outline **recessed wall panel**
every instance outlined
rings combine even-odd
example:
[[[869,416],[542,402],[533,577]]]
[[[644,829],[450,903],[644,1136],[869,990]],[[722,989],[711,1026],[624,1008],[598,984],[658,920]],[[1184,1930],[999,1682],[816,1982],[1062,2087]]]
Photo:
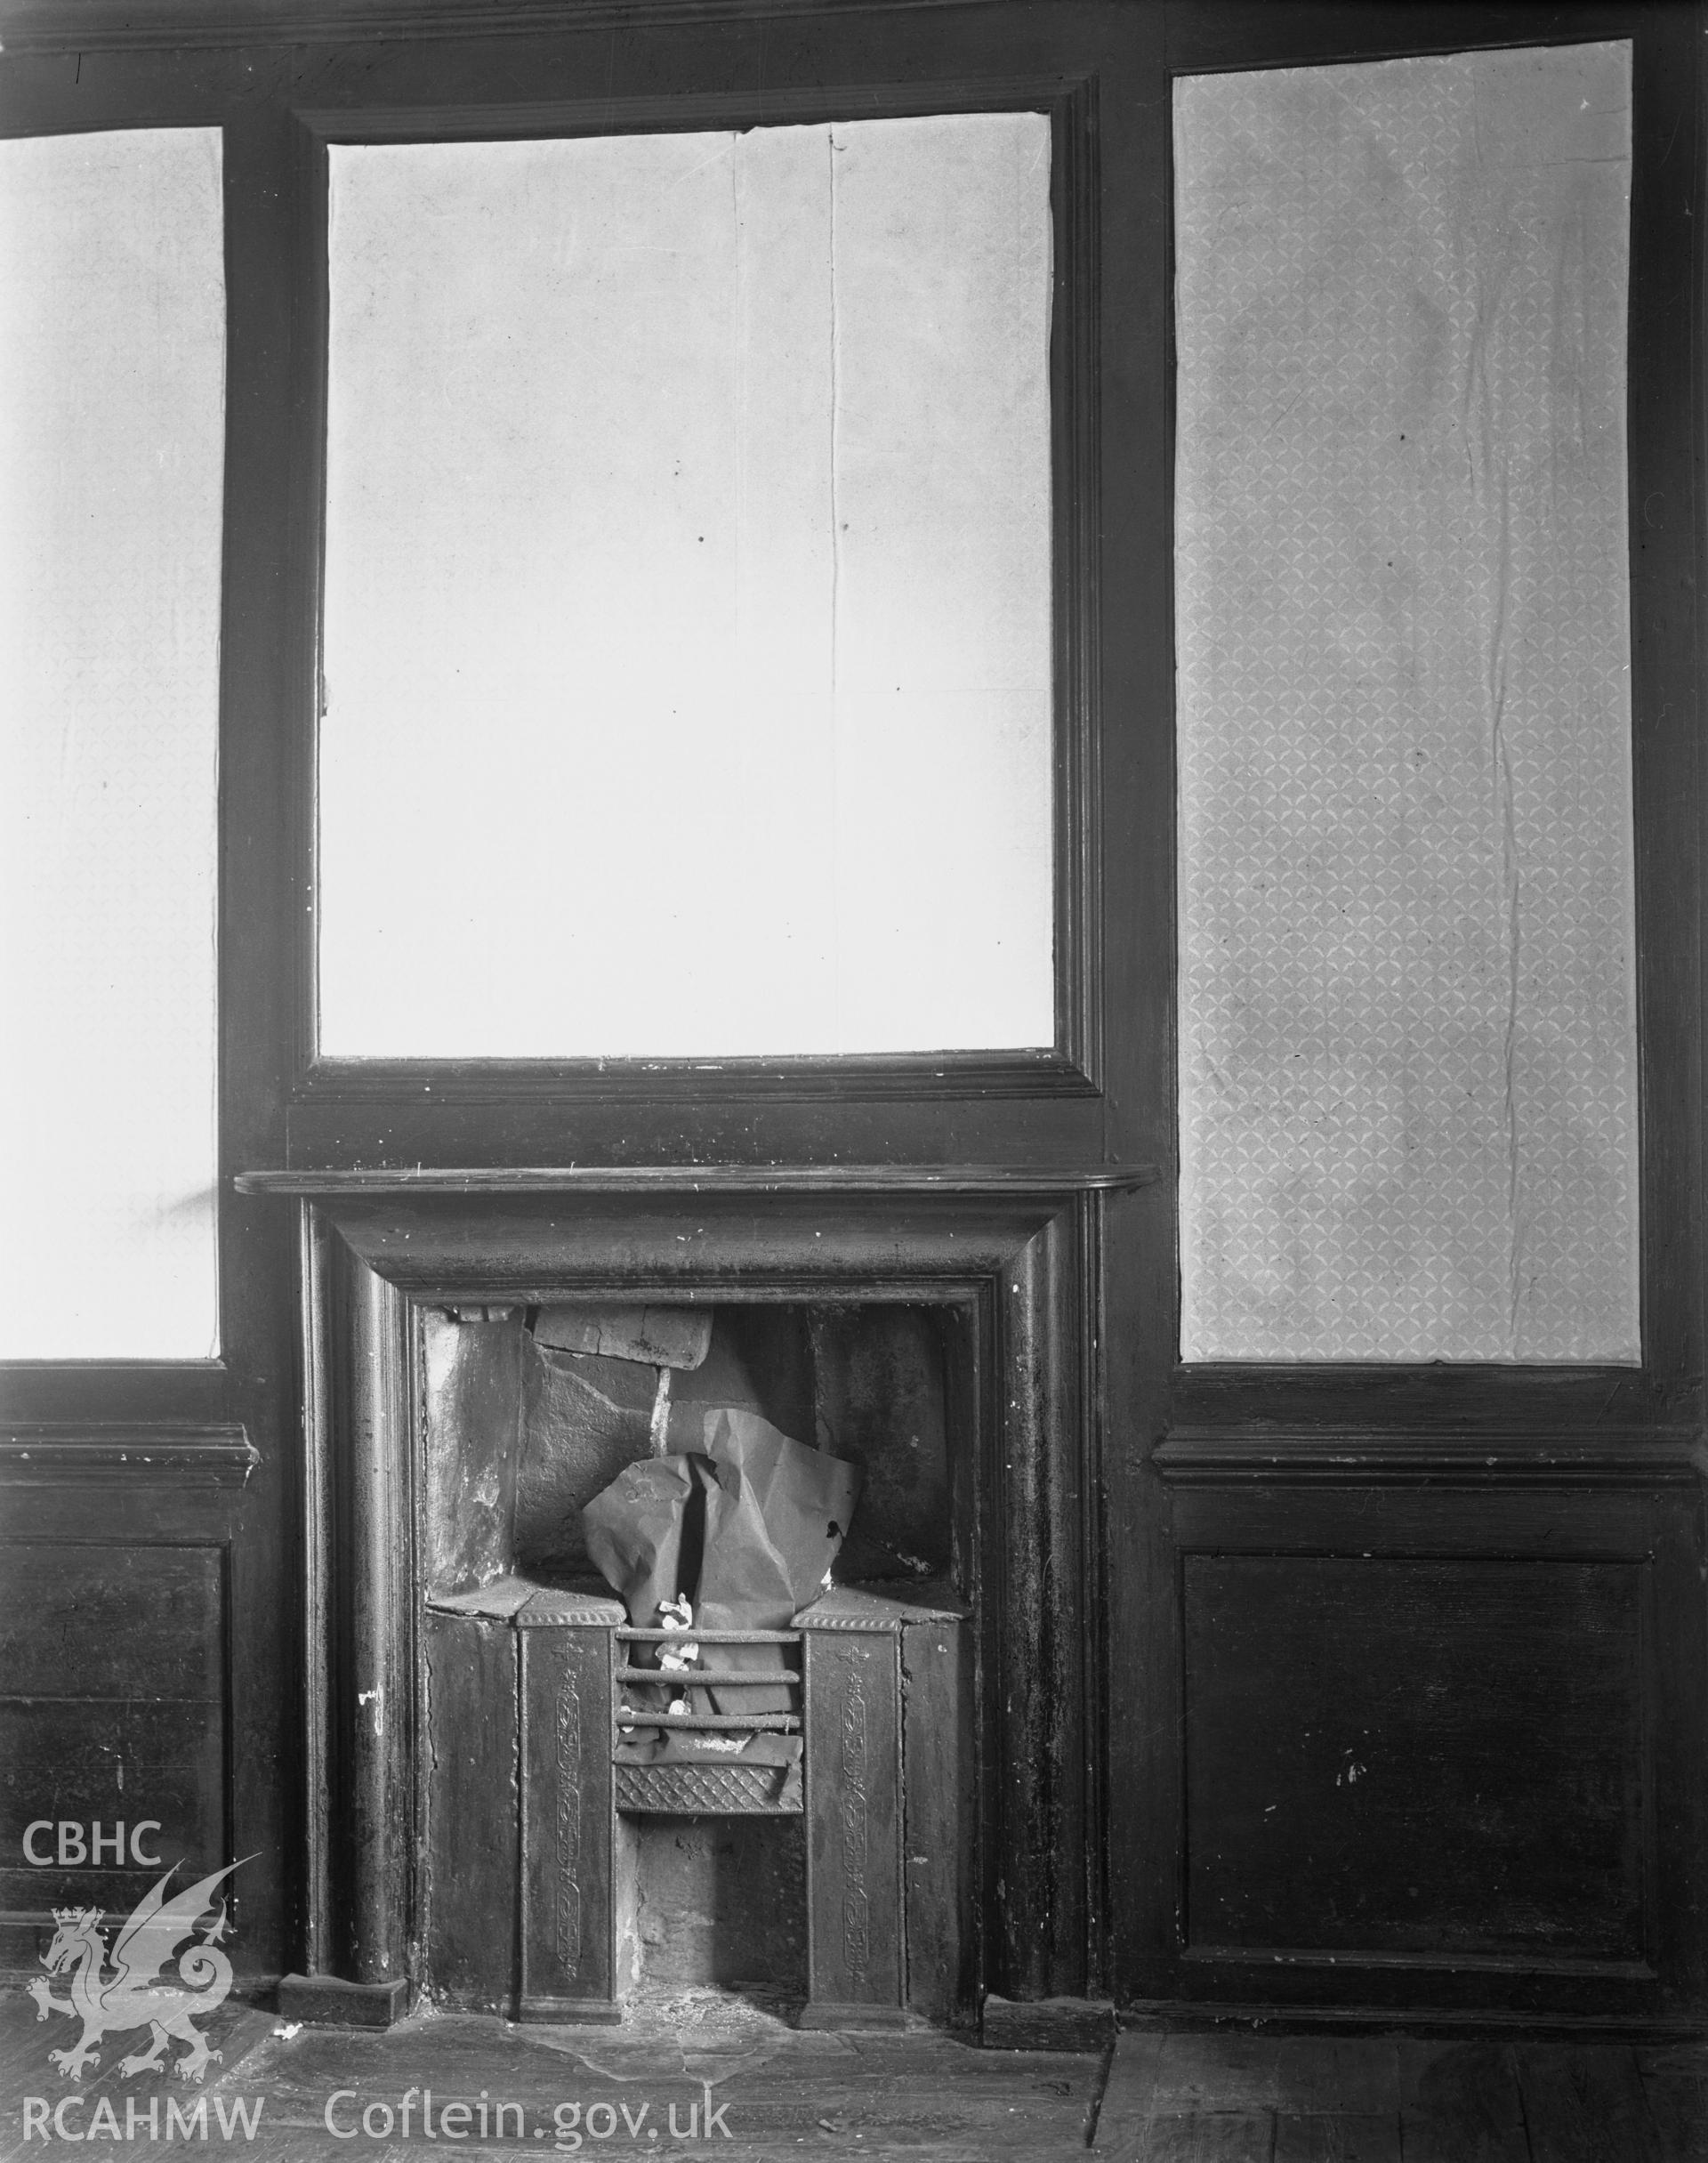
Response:
[[[1188,1941],[1196,1949],[1425,1961],[1466,1955],[1519,1962],[1567,1958],[1638,1962],[1644,1957],[1647,1789],[1653,1786],[1644,1716],[1643,1564],[1565,1561],[1190,1554],[1183,1563]]]
[[[319,1047],[327,1057],[714,1056],[1043,1045],[1054,1042],[1050,530],[1050,127],[1043,114],[1003,113],[697,135],[333,148],[319,908]]]
[[[0,1128],[5,1135],[7,1238],[0,1270],[0,1358],[208,1359],[218,1351],[216,1259],[216,811],[224,345],[221,134],[190,128],[19,140],[0,144]]]
[[[1636,1086],[1625,433],[1625,318],[1631,140],[1629,46],[1616,43],[1185,79],[1176,92],[1182,1352],[1192,1360],[1631,1361],[1639,1358]]]
[[[0,1911],[46,1922],[53,1906],[97,1906],[124,1917],[160,1877],[128,1842],[122,1855],[112,1849],[116,1826],[155,1823],[142,1836],[140,1854],[181,1865],[180,1885],[219,1867],[227,1856],[228,1622],[222,1552],[214,1545],[133,1545],[93,1541],[7,1541],[0,1549]],[[97,1855],[88,1828],[99,1821],[107,1844]],[[66,1860],[60,1860],[57,1832],[67,1827]]]

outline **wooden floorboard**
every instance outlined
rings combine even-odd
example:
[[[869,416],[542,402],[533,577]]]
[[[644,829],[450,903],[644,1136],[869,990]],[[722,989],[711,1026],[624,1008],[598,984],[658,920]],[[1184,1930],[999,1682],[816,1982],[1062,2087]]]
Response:
[[[1644,2091],[1664,2163],[1708,2163],[1708,2082],[1659,2074],[1645,2076]]]
[[[1652,2073],[1708,2081],[1708,2043],[1689,2043],[1660,2046],[1638,2046],[1636,2056],[1640,2070],[1646,2078]]]
[[[1092,2147],[1094,2155],[1126,2163],[1141,2152],[1151,2114],[1158,2070],[1165,2037],[1158,2028],[1120,2033],[1114,2045],[1096,2111]]]
[[[141,2033],[109,2036],[101,2061],[74,2089],[46,2057],[77,2032],[63,2016],[41,2023],[21,1991],[0,1992],[0,2163],[22,2163],[58,2144],[23,2141],[23,2099],[77,2096],[69,2129],[90,2132],[104,2099],[126,2154],[169,2159],[232,2150],[254,2163],[316,2163],[333,2156],[367,2163],[515,2163],[522,2156],[725,2156],[732,2163],[777,2163],[811,2154],[914,2163],[1076,2163],[1089,2151],[1095,2163],[1708,2163],[1708,2048],[1382,2037],[1354,2038],[1174,2030],[1155,2022],[1122,2033],[1108,2054],[992,2050],[924,2028],[893,2035],[802,2032],[771,2009],[705,1993],[643,2006],[622,2029],[524,2028],[476,2016],[418,2014],[387,2033],[293,2027],[252,2007],[228,2002],[205,2025],[221,2056],[200,2089],[155,2073],[126,2080],[118,2066]],[[207,2104],[210,2137],[189,2143],[142,2138],[150,2103]],[[425,2139],[421,2093],[431,2087],[436,2120],[449,2102],[471,2106],[467,2137]],[[341,2089],[346,2129],[371,2105],[381,2111],[375,2136],[335,2141],[325,2123],[327,2098]],[[522,2130],[479,2127],[481,2091],[521,2108]],[[221,2138],[218,2114],[262,2099],[254,2137]],[[398,2114],[413,2088],[412,2123],[406,2141]],[[130,2104],[138,2137],[124,2141]]]
[[[1277,2113],[1273,2163],[1401,2163],[1399,2120],[1398,2111],[1385,2114],[1325,2113],[1301,2114]]]
[[[1144,2163],[1273,2163],[1275,2131],[1274,2114],[1265,2111],[1161,2112],[1152,2116],[1141,2155]]]
[[[1400,2096],[1401,2152],[1405,2163],[1531,2163],[1524,2107],[1511,2046],[1496,2042],[1450,2042],[1402,2038],[1398,2045]]]
[[[1397,2118],[1399,2102],[1399,2053],[1396,2038],[1297,2038],[1282,2039],[1277,2046],[1281,2105],[1291,2112],[1315,2117]]]
[[[1241,2034],[1175,2032],[1166,2035],[1159,2065],[1153,2108],[1156,2117],[1272,2111],[1285,2101],[1282,2073],[1282,2044],[1279,2039]]]
[[[1662,2163],[1659,2138],[1647,2102],[1634,2051],[1629,2046],[1518,2044],[1513,2051],[1533,2163]]]

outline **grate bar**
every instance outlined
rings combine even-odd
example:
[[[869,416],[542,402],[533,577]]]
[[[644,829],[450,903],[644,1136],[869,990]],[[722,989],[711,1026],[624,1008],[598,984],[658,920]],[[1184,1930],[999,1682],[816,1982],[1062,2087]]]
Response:
[[[627,1642],[668,1642],[687,1641],[716,1644],[769,1644],[798,1646],[803,1642],[801,1631],[791,1632],[756,1630],[743,1631],[706,1629],[696,1624],[685,1629],[668,1631],[659,1629],[618,1626],[613,1634],[618,1641]]]
[[[801,1682],[801,1671],[786,1668],[761,1673],[713,1667],[672,1669],[621,1666],[616,1669],[616,1680],[629,1682],[664,1683],[675,1685],[705,1683],[745,1686]]]
[[[801,1731],[801,1716],[791,1714],[758,1714],[740,1715],[673,1714],[625,1707],[616,1718],[618,1729],[658,1727],[713,1731],[764,1731],[794,1733]]]

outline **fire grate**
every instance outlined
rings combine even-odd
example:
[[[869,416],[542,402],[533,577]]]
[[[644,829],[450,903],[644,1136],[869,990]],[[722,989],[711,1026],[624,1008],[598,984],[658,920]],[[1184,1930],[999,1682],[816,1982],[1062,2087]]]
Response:
[[[774,1645],[795,1654],[794,1664],[758,1673],[713,1664],[672,1670],[636,1664],[620,1647],[682,1644],[684,1633],[621,1626],[611,1633],[614,1652],[614,1745],[621,1746],[645,1731],[732,1738],[738,1734],[802,1734],[801,1701],[804,1654],[801,1632],[754,1630],[691,1630],[696,1646]],[[729,1762],[638,1762],[614,1750],[615,1807],[619,1813],[682,1816],[801,1815],[804,1810],[802,1762],[740,1763]],[[725,1690],[787,1685],[796,1708],[786,1714],[722,1715],[690,1712],[678,1714],[624,1702],[624,1683],[687,1689],[716,1685]]]

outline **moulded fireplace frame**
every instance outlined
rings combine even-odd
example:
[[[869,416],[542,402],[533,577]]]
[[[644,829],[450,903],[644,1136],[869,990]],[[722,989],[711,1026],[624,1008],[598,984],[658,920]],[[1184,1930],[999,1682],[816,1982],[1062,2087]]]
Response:
[[[305,1624],[304,1976],[287,1980],[295,2011],[383,2025],[406,2011],[421,1962],[416,1866],[423,1799],[416,1483],[425,1411],[413,1318],[416,1307],[511,1306],[613,1295],[687,1302],[886,1302],[952,1308],[966,1333],[973,1528],[963,1588],[974,1614],[974,1940],[978,1991],[1029,1999],[1084,1998],[1102,1846],[1101,1605],[1094,1538],[1099,1481],[1097,1255],[1106,1192],[1148,1182],[1148,1172],[839,1167],[639,1167],[624,1171],[277,1172],[246,1174],[243,1190],[290,1196],[299,1206],[304,1418],[302,1537]]]

